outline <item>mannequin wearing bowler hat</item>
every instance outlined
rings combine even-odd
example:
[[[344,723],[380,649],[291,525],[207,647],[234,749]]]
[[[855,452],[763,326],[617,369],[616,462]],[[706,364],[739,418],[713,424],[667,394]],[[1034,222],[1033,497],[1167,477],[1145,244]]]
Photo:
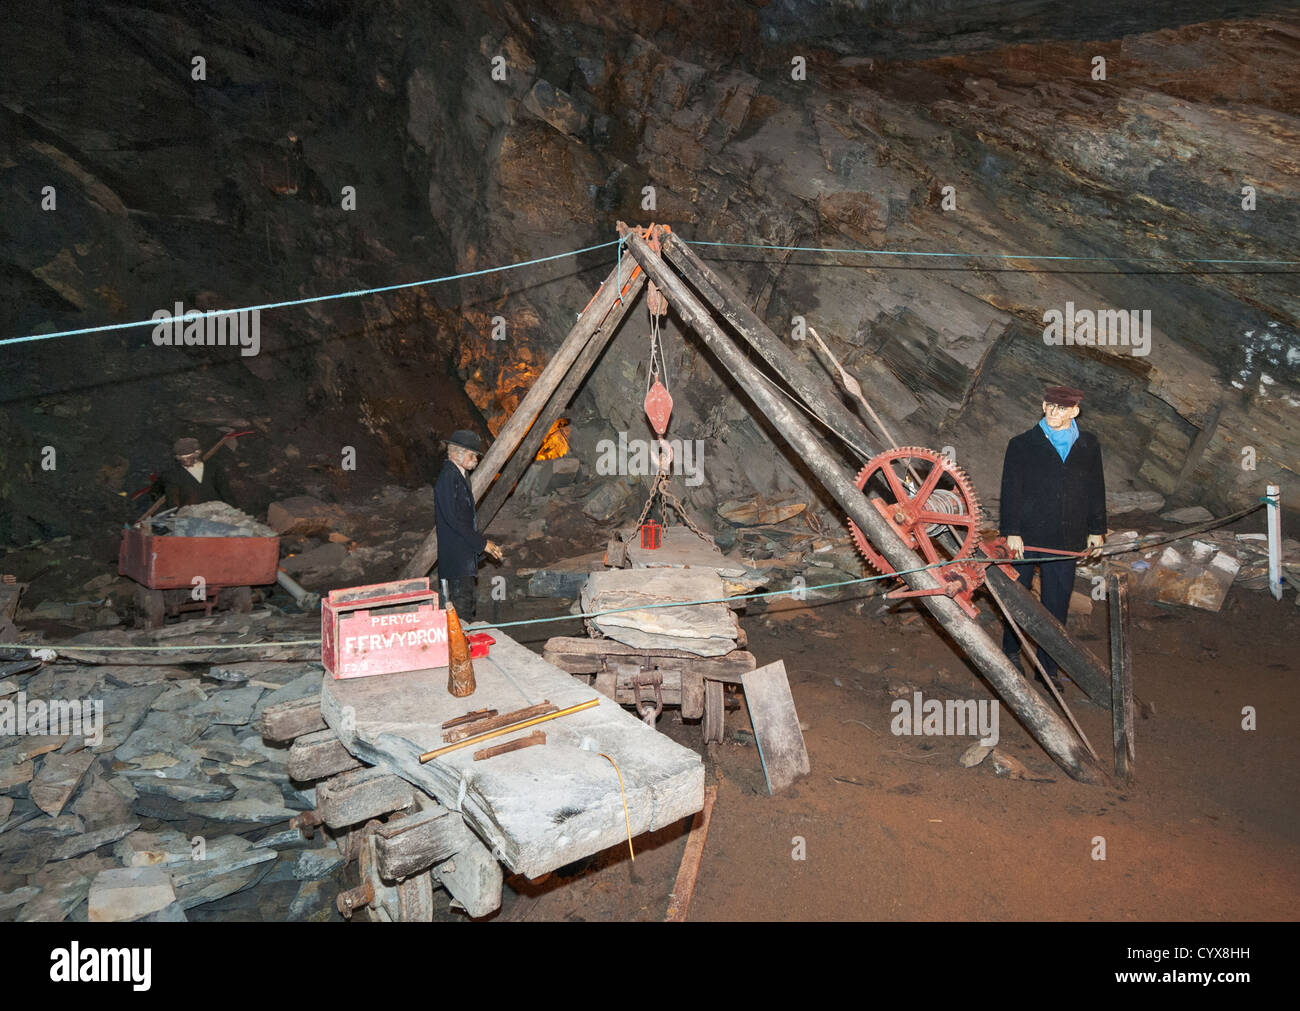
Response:
[[[1042,604],[1062,625],[1066,623],[1077,559],[1034,552],[1033,547],[1070,551],[1099,548],[1103,543],[1107,524],[1104,477],[1099,442],[1091,432],[1081,431],[1075,422],[1084,392],[1066,386],[1050,386],[1044,390],[1042,402],[1043,418],[1030,429],[1010,440],[1005,455],[1001,482],[1000,529],[1015,557],[1042,561],[1042,565],[1017,564],[1019,583],[1031,587],[1035,567],[1039,568]],[[1018,667],[1021,643],[1009,626],[1004,630],[1003,651]],[[1040,647],[1038,659],[1059,690],[1058,664]]]
[[[477,567],[485,554],[499,561],[503,558],[501,548],[494,542],[485,538],[478,530],[475,502],[468,475],[478,464],[481,451],[481,438],[472,431],[458,430],[446,442],[447,456],[435,486],[435,515],[438,544],[438,578],[446,581],[451,600],[461,618],[467,621],[474,619],[477,599]]]

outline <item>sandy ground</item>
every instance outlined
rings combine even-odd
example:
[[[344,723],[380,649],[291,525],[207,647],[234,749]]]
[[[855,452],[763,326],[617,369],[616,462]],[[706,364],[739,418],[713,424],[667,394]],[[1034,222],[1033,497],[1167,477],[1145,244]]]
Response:
[[[1300,828],[1294,799],[1300,794],[1300,693],[1294,649],[1300,614],[1289,596],[1280,604],[1264,593],[1233,590],[1221,614],[1136,602],[1134,667],[1137,696],[1155,711],[1138,721],[1136,777],[1132,785],[1087,786],[1065,777],[1004,707],[998,745],[1049,783],[999,778],[988,763],[966,770],[956,762],[974,738],[890,734],[892,695],[920,690],[926,698],[990,698],[987,687],[921,616],[862,617],[846,600],[745,618],[751,649],[762,663],[784,658],[810,752],[812,774],[776,797],[768,796],[743,705],[727,715],[728,741],[703,749],[697,727],[666,713],[659,728],[704,753],[718,796],[690,915],[695,920],[873,919],[878,920],[1292,920],[1300,903]],[[684,847],[684,823],[637,841],[637,860],[631,863],[624,846],[535,885],[512,881],[528,900],[507,889],[502,920],[661,920]],[[1068,685],[1066,698],[1109,771],[1112,751],[1109,712],[1085,703],[1079,689]],[[1090,615],[1071,616],[1071,631],[1104,657],[1107,617],[1099,607]],[[1244,706],[1255,707],[1257,730],[1242,729]]]

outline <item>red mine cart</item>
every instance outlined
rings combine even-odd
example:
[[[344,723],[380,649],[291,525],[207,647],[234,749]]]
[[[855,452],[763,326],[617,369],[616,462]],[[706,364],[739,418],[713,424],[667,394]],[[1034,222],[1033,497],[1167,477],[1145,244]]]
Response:
[[[119,573],[137,581],[137,622],[153,629],[162,625],[166,616],[190,610],[203,610],[208,616],[219,602],[240,613],[252,610],[252,587],[275,583],[279,557],[279,537],[193,537],[152,535],[138,526],[125,529],[119,552]]]

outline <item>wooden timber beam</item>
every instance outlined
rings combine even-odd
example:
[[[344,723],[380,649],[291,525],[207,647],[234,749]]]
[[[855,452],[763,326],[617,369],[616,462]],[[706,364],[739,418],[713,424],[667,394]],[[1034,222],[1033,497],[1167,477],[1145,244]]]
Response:
[[[711,269],[676,235],[670,233],[662,243],[664,255],[691,286],[792,386],[808,408],[832,430],[868,456],[874,455],[872,436],[863,423],[842,404],[835,390],[831,389],[800,361],[729,285]],[[1108,709],[1111,704],[1111,679],[1107,667],[1085,647],[1071,639],[1064,628],[1031,591],[993,566],[989,566],[986,574],[1021,628],[1059,663],[1092,701]]]
[[[621,286],[625,291],[632,282],[631,266],[624,264],[612,270],[562,343],[501,430],[490,448],[471,475],[470,486],[476,502],[481,499],[494,479],[506,464],[596,331],[600,328],[611,310],[619,301]],[[402,571],[403,579],[426,576],[436,563],[438,551],[435,525]]]
[[[937,589],[940,583],[929,570],[907,572],[925,565],[924,560],[910,549],[860,492],[794,405],[771,387],[682,281],[634,230],[626,232],[629,251],[681,316],[732,374],[758,409],[762,410],[849,516],[870,536],[874,545],[913,589]],[[1074,779],[1090,783],[1104,782],[1104,775],[1073,731],[1043,700],[977,623],[944,595],[918,597],[963,649],[1052,758]]]
[[[612,340],[627,312],[637,299],[645,283],[645,276],[639,267],[631,266],[632,275],[624,284],[624,297],[611,308],[559,385],[478,509],[479,529],[485,530],[499,511],[516,484],[534,460],[544,440]]]

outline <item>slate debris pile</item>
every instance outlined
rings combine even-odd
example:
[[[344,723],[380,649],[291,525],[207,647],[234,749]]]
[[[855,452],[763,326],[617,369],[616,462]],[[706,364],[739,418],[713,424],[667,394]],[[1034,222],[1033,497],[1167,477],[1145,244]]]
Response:
[[[1080,565],[1078,572],[1083,579],[1103,574],[1107,568],[1125,571],[1131,575],[1131,585],[1140,593],[1162,603],[1180,604],[1212,611],[1220,610],[1231,586],[1266,592],[1269,586],[1267,536],[1263,533],[1235,533],[1219,528],[1142,550],[1107,557],[1101,565]],[[1300,541],[1286,537],[1282,543],[1282,576],[1284,584],[1297,592],[1296,601],[1300,606]],[[1125,531],[1109,536],[1107,544],[1138,539],[1137,531]],[[1208,517],[1196,514],[1194,520],[1203,520]]]
[[[95,665],[57,660],[0,677],[0,921],[238,920],[333,919],[343,856],[324,829],[310,840],[288,825],[292,816],[315,807],[314,789],[289,778],[286,749],[266,746],[258,731],[259,714],[269,706],[319,693],[324,670],[312,660],[246,660],[234,651],[207,654],[220,660],[183,664],[183,659],[204,659],[202,641],[191,652],[155,655],[148,664],[129,662]],[[215,619],[188,637],[216,641],[223,625]],[[285,638],[303,634],[302,628],[284,628]]]
[[[150,519],[151,529],[156,534],[189,537],[275,537],[277,532],[232,506],[220,501],[212,501],[194,505],[185,506],[161,516]]]

